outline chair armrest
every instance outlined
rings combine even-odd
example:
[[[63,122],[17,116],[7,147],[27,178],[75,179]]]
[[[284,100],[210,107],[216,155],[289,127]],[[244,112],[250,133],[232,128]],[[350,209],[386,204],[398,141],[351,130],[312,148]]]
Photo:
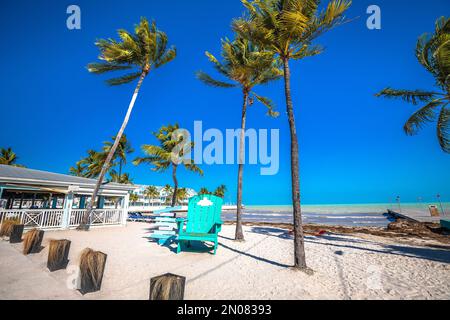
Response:
[[[215,233],[217,233],[221,231],[221,228],[223,223],[220,219],[219,221],[216,221],[214,226],[215,230]]]
[[[178,226],[178,231],[179,233],[183,233],[183,227],[184,225],[187,220],[186,218],[178,218],[177,217],[176,222]]]

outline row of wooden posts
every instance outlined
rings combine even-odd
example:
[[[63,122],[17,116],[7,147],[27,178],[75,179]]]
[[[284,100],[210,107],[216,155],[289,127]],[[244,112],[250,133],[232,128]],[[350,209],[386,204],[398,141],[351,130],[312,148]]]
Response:
[[[87,248],[81,253],[80,261],[79,290],[81,294],[92,293],[100,290],[107,258],[105,253]],[[185,277],[168,273],[150,279],[150,287],[149,300],[184,300]],[[32,229],[23,236],[24,224],[15,224],[12,227],[9,237],[9,243],[19,243],[23,241],[23,255],[39,253],[42,249],[42,242],[44,235],[44,230]],[[71,241],[66,239],[60,240],[50,240],[47,262],[47,268],[52,272],[66,268],[69,262],[69,254]]]

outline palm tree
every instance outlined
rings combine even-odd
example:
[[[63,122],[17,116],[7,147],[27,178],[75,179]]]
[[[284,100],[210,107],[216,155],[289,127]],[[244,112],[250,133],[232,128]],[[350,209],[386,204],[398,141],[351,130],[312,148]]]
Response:
[[[441,148],[445,153],[450,153],[450,109],[447,107],[450,102],[450,18],[441,17],[436,22],[435,32],[433,35],[423,34],[418,40],[415,52],[419,63],[429,72],[433,75],[438,91],[412,90],[398,90],[390,88],[386,88],[375,95],[378,97],[399,98],[416,106],[420,101],[426,104],[413,113],[404,126],[404,130],[407,135],[414,135],[418,133],[424,124],[437,120],[437,137]]]
[[[134,150],[132,147],[125,134],[123,134],[118,145],[116,150],[115,155],[119,160],[119,170],[118,175],[120,176],[122,175],[122,171],[123,165],[126,165],[127,161],[127,154],[130,154],[134,152]],[[110,141],[105,141],[104,144],[103,150],[105,153],[109,153],[113,145],[116,138],[114,135],[112,138],[112,142]]]
[[[178,188],[177,171],[179,166],[183,166],[188,170],[203,175],[203,171],[193,163],[184,161],[177,161],[177,158],[181,159],[190,151],[194,144],[192,142],[190,145],[183,148],[178,148],[183,142],[183,137],[176,138],[173,134],[180,129],[178,124],[161,127],[158,132],[152,133],[159,140],[159,145],[143,145],[142,150],[146,155],[146,157],[142,157],[136,158],[133,162],[136,166],[144,163],[152,165],[152,170],[158,172],[164,172],[170,167],[172,167],[172,176],[174,184],[174,188],[172,196],[171,207],[175,206]]]
[[[110,177],[109,181],[112,182],[123,184],[132,184],[132,179],[131,179],[129,174],[128,173],[124,173],[120,175],[114,170],[113,169],[110,173]]]
[[[16,163],[18,159],[18,157],[11,147],[7,147],[9,148],[1,148],[0,151],[0,164],[5,165],[7,165],[17,167],[26,167],[22,165]]]
[[[131,203],[135,203],[139,200],[139,196],[135,193],[131,193],[129,198]]]
[[[171,203],[172,200],[174,195],[172,186],[168,184],[166,184],[162,189],[166,196],[165,197],[165,204],[167,204]]]
[[[197,77],[207,85],[224,88],[231,88],[238,87],[242,91],[243,99],[241,121],[241,125],[237,187],[237,212],[235,240],[243,241],[244,237],[242,229],[242,191],[244,159],[244,145],[246,121],[247,107],[249,103],[249,97],[253,102],[253,96],[268,108],[268,116],[277,117],[278,113],[273,110],[273,106],[270,100],[255,93],[253,89],[256,85],[265,84],[271,81],[278,79],[282,76],[282,71],[280,70],[273,53],[267,51],[263,51],[248,40],[243,38],[238,38],[233,41],[226,39],[222,41],[222,52],[223,62],[219,62],[218,59],[208,52],[205,53],[216,70],[224,77],[232,81],[232,83],[217,80],[202,71],[197,72]]]
[[[97,178],[100,174],[104,165],[106,158],[108,154],[105,152],[98,152],[94,150],[87,150],[87,156],[78,161],[75,166],[70,168],[69,170],[72,175],[75,175],[88,178]],[[115,156],[110,163],[107,172],[108,172],[117,164],[114,162]]]
[[[225,197],[225,194],[227,190],[227,187],[223,184],[216,188],[216,189],[213,193],[215,196],[223,198]],[[241,227],[242,229],[242,226]],[[241,231],[242,233],[242,230]]]
[[[180,205],[184,202],[183,201],[187,199],[188,195],[187,189],[185,188],[181,188],[177,190],[176,203]]]
[[[151,200],[152,199],[159,198],[160,194],[158,190],[155,186],[149,186],[145,189],[144,194],[147,198]]]
[[[134,34],[122,29],[118,31],[119,41],[112,39],[102,39],[97,41],[96,44],[100,51],[99,59],[105,61],[88,64],[88,71],[97,74],[101,74],[113,71],[121,71],[134,69],[134,72],[107,80],[107,83],[112,86],[126,84],[139,79],[121,127],[115,138],[115,142],[110,149],[99,176],[91,198],[96,200],[99,189],[106,174],[109,169],[110,163],[116,151],[128,122],[140,89],[144,79],[149,74],[151,70],[156,69],[173,60],[176,56],[176,52],[175,48],[167,48],[168,39],[165,33],[157,29],[155,22],[150,25],[146,18],[141,18],[140,23],[135,27]],[[91,202],[87,208],[86,212],[78,229],[81,230],[89,230],[89,223],[95,200]]]
[[[291,139],[291,145],[290,149],[294,232],[294,269],[308,270],[305,257],[303,228],[302,223],[300,197],[299,162],[299,153],[298,142],[290,84],[291,73],[289,64],[290,60],[296,60],[320,54],[323,50],[320,46],[312,45],[313,40],[322,34],[336,26],[345,22],[344,14],[351,4],[350,0],[332,0],[322,12],[318,8],[320,0],[258,0],[252,1],[242,0],[243,5],[247,8],[249,17],[237,19],[233,22],[233,28],[239,35],[256,43],[260,46],[275,53],[283,65],[284,73],[286,107]]]
[[[198,195],[212,194],[211,193],[206,187],[205,187],[203,187],[199,190]]]
[[[69,168],[69,173],[74,176],[83,177],[85,173],[85,169],[80,162],[77,162],[75,165],[75,166]]]

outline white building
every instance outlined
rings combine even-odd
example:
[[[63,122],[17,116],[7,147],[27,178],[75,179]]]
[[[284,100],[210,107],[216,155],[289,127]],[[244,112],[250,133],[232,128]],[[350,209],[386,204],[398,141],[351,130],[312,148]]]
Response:
[[[158,208],[165,207],[169,204],[172,196],[165,191],[163,186],[155,186],[159,192],[159,196],[154,198],[150,198],[145,195],[145,191],[149,185],[134,185],[135,188],[133,192],[139,197],[138,201],[130,202],[130,210],[147,211],[157,210]],[[182,201],[180,205],[187,205],[190,198],[198,194],[196,191],[190,188],[186,188],[187,193],[187,197]]]
[[[17,218],[28,228],[55,229],[65,229],[77,227],[81,222],[97,180],[43,171],[10,166],[0,165],[0,224],[4,219]],[[132,185],[104,182],[101,186],[98,195],[97,206],[93,212],[91,226],[118,225],[125,225],[128,216],[129,194],[136,188]]]

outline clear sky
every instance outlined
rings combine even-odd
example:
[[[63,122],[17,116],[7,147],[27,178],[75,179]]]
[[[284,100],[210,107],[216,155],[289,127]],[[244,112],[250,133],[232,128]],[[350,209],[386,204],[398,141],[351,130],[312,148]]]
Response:
[[[232,18],[240,16],[244,9],[239,0],[114,1],[110,0],[44,1],[3,0],[0,12],[1,49],[0,54],[0,147],[13,147],[26,167],[64,173],[90,148],[99,149],[102,143],[117,132],[134,89],[134,84],[110,88],[103,83],[104,77],[89,74],[84,66],[97,59],[98,51],[94,44],[97,38],[115,37],[118,28],[132,29],[142,16],[155,19],[159,28],[166,32],[178,51],[176,60],[153,73],[145,80],[126,134],[136,150],[129,160],[140,155],[140,144],[156,142],[150,133],[165,124],[179,122],[181,126],[192,129],[194,120],[203,120],[203,128],[239,128],[242,97],[239,90],[207,87],[195,79],[195,70],[212,71],[203,51],[219,54],[221,37],[231,37],[230,24]],[[301,169],[301,189],[304,203],[340,203],[389,202],[398,194],[405,201],[416,201],[419,196],[430,202],[439,191],[445,200],[450,200],[450,155],[443,153],[438,146],[434,125],[430,125],[417,136],[408,138],[402,131],[403,124],[414,110],[414,106],[401,102],[374,98],[374,93],[386,86],[411,89],[433,89],[433,78],[415,61],[414,48],[418,36],[424,32],[432,32],[436,18],[450,13],[450,2],[446,0],[415,1],[405,0],[355,0],[347,15],[355,21],[331,31],[317,41],[327,47],[323,55],[292,64],[292,89],[299,134]],[[248,112],[248,128],[280,128],[280,172],[273,176],[259,176],[260,165],[246,166],[244,176],[244,204],[290,204],[289,133],[284,104],[283,85],[281,81],[258,89],[258,93],[272,97],[282,115],[277,119],[266,118],[264,107],[254,105]],[[180,170],[179,179],[181,185],[197,188],[204,186],[212,189],[223,183],[230,189],[225,201],[235,201],[237,169],[236,165],[204,166],[205,176],[201,177]],[[126,168],[136,183],[161,185],[172,182],[170,172],[164,174],[154,173],[144,166],[138,167],[128,164]],[[382,12],[382,30],[366,29],[366,8],[372,4],[380,5]],[[81,30],[67,30],[66,25],[66,7],[75,3],[81,7]]]

